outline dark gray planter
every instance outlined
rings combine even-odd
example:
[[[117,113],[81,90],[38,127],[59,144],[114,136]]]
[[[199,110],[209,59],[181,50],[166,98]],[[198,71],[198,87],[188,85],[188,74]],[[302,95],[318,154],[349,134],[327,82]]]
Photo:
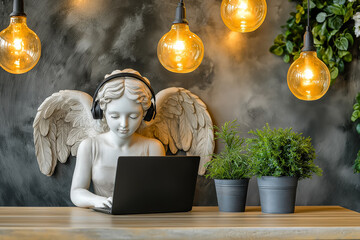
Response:
[[[261,209],[263,213],[277,213],[281,214],[286,213],[294,213],[296,194],[298,179],[297,177],[286,177],[288,176],[280,177],[265,176],[258,179],[258,183],[259,191],[260,195]]]
[[[223,179],[215,179],[215,184],[218,203],[219,211],[226,212],[244,212],[245,210],[246,200],[248,187],[249,179],[237,179],[233,180]]]

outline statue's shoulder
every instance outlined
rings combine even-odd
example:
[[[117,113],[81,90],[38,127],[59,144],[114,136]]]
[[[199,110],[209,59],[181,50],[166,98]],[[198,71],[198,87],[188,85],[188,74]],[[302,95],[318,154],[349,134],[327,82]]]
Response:
[[[97,157],[101,147],[102,146],[106,143],[106,139],[104,138],[103,134],[100,134],[95,136],[89,137],[83,140],[80,144],[78,151],[78,155],[82,156],[86,156],[88,160],[96,158],[96,155]]]
[[[83,140],[80,145],[81,146],[90,150],[94,149],[95,147],[104,142],[104,133],[91,137],[89,137]]]
[[[78,153],[79,155],[79,152],[82,156],[83,153],[90,153],[92,152],[94,148],[94,144],[95,142],[94,137],[89,137],[87,138],[82,141],[81,142],[79,146]]]
[[[149,145],[161,143],[160,141],[154,138],[150,138],[139,134],[138,137],[139,141],[141,141],[141,142],[149,144]]]
[[[161,155],[165,155],[165,150],[163,144],[158,140],[154,138],[151,138],[139,135],[144,143],[148,146],[150,156],[151,155],[157,156]]]

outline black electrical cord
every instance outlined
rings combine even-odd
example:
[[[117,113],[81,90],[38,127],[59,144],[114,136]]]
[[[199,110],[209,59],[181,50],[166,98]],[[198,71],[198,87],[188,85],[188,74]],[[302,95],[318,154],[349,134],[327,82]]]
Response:
[[[308,0],[307,3],[307,25],[310,30],[310,0]]]
[[[302,49],[303,52],[308,51],[316,51],[316,49],[314,45],[312,31],[311,33],[310,20],[310,0],[307,0],[307,23],[306,30],[304,36],[304,46]]]

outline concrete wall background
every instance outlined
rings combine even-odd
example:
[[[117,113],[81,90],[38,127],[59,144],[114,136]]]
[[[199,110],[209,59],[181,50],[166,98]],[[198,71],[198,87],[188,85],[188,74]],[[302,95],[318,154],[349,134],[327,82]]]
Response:
[[[76,159],[72,158],[65,164],[59,164],[53,177],[46,177],[40,173],[34,152],[32,123],[37,109],[45,98],[62,89],[76,89],[92,94],[104,75],[116,69],[133,68],[149,78],[156,93],[167,87],[178,86],[187,88],[199,96],[207,105],[215,123],[219,125],[229,120],[238,119],[245,136],[250,129],[260,128],[267,122],[273,127],[291,127],[307,136],[311,136],[318,156],[316,162],[324,171],[323,177],[300,181],[297,200],[297,205],[311,205],[326,204],[339,205],[360,211],[360,175],[354,175],[351,167],[360,145],[360,140],[350,119],[354,98],[360,89],[358,81],[360,66],[356,55],[351,65],[347,65],[347,73],[333,85],[323,99],[313,102],[298,101],[289,91],[286,81],[288,64],[267,51],[295,5],[287,0],[268,0],[268,14],[263,25],[254,33],[242,34],[230,32],[222,22],[220,15],[220,0],[186,0],[187,12],[191,31],[195,32],[204,42],[205,56],[202,64],[195,72],[181,75],[170,73],[161,66],[156,55],[157,41],[171,28],[177,1],[153,0],[132,1],[128,0],[117,1],[81,0],[32,0],[25,3],[29,27],[37,33],[42,42],[42,56],[37,66],[27,74],[12,75],[0,69],[0,206],[63,206],[72,205],[69,196],[72,174]],[[201,205],[213,205],[217,203],[212,181],[199,177],[195,203]],[[0,29],[7,27],[12,9],[12,0],[0,0]],[[251,179],[248,201],[249,206],[259,204],[256,179]]]

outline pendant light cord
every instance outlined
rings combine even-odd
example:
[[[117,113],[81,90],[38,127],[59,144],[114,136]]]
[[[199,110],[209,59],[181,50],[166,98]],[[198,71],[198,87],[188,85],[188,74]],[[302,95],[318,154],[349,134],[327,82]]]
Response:
[[[302,48],[302,52],[309,51],[316,51],[316,49],[314,45],[313,35],[312,34],[310,24],[310,0],[307,0],[307,24],[304,36],[304,47]]]
[[[307,3],[308,7],[307,8],[307,23],[309,30],[310,28],[310,0],[308,0]]]

